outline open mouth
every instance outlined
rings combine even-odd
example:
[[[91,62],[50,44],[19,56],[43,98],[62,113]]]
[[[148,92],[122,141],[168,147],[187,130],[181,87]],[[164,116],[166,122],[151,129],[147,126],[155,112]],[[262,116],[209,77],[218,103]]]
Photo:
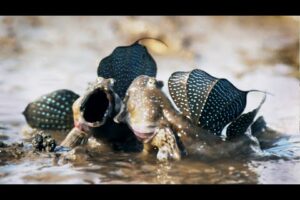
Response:
[[[107,95],[106,92],[99,88],[95,90],[86,97],[82,103],[81,108],[80,108],[83,113],[83,117],[85,121],[90,123],[97,124],[99,123],[102,124],[104,123],[107,117],[109,110],[110,103]]]
[[[135,131],[133,131],[136,136],[140,141],[147,142],[155,135],[154,132],[146,133],[139,132]]]

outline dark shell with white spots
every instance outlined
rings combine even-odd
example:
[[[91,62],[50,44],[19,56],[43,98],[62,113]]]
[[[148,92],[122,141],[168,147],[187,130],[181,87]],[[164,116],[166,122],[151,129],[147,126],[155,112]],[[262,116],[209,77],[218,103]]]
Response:
[[[111,78],[115,79],[114,91],[118,94],[121,99],[123,99],[128,88],[133,80],[140,75],[146,75],[154,77],[156,76],[157,70],[156,63],[152,57],[148,52],[145,46],[141,45],[137,42],[129,46],[123,46],[115,48],[113,52],[108,56],[102,59],[97,70],[98,76],[105,78]]]
[[[71,129],[74,125],[73,116],[72,105],[79,96],[73,92],[65,89],[60,89],[62,90],[57,90],[48,94],[44,95],[36,100],[28,104],[23,113],[28,124],[33,128],[56,131],[67,130]]]
[[[265,95],[259,106],[251,111],[247,113],[241,115],[232,122],[229,125],[226,132],[226,135],[228,139],[232,139],[237,137],[246,132],[249,126],[251,125],[251,132],[254,133],[258,132],[256,129],[256,132],[253,128],[253,123],[256,123],[258,119],[254,122],[254,120],[259,110],[264,102],[265,102],[266,97]],[[263,124],[259,127],[264,127],[267,125]]]
[[[169,79],[168,84],[170,94],[176,105],[183,114],[199,126],[217,135],[221,135],[222,130],[227,124],[231,123],[227,130],[227,136],[232,137],[243,134],[252,123],[259,109],[264,101],[265,97],[258,108],[246,114],[241,115],[246,107],[247,98],[247,94],[252,91],[242,91],[238,89],[226,79],[221,79],[214,77],[207,73],[199,69],[195,69],[190,72],[174,72]]]

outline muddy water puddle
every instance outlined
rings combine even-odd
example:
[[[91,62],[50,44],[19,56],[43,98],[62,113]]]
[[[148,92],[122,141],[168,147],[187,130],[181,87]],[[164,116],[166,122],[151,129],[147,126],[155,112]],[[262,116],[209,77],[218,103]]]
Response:
[[[0,141],[9,144],[22,142],[26,156],[16,155],[4,160],[1,156],[0,169],[0,183],[40,183],[44,184],[51,183],[115,184],[158,183],[190,184],[213,183],[300,183],[299,136],[299,114],[300,110],[299,73],[299,47],[299,22],[298,18],[276,17],[132,17],[20,17],[0,17]],[[32,150],[28,137],[21,132],[26,124],[22,113],[27,103],[46,93],[63,88],[82,93],[90,82],[96,78],[96,70],[100,60],[109,54],[117,46],[126,45],[145,35],[162,39],[168,44],[169,50],[159,48],[154,43],[147,44],[158,66],[158,78],[166,82],[173,71],[188,71],[196,68],[200,68],[218,77],[227,78],[240,88],[245,90],[254,88],[267,91],[272,94],[267,99],[260,112],[264,117],[271,128],[282,133],[283,137],[272,147],[266,150],[269,155],[277,155],[266,159],[220,159],[216,161],[206,161],[196,158],[186,158],[178,162],[158,163],[153,157],[143,160],[136,154],[105,152],[76,163],[55,162],[55,154],[42,154],[36,155],[26,154]],[[249,102],[249,109],[254,108],[259,98],[254,97]],[[58,140],[64,138],[63,134],[58,136]],[[163,90],[167,93],[166,85]]]

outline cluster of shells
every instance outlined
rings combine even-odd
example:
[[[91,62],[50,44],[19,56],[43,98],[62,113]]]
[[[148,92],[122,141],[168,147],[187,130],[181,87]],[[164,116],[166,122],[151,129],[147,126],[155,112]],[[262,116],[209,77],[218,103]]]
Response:
[[[101,60],[97,70],[98,77],[95,82],[90,84],[85,93],[80,95],[66,89],[59,90],[46,94],[29,104],[23,113],[29,126],[44,131],[70,131],[67,136],[60,145],[72,148],[85,143],[89,137],[95,137],[105,142],[110,143],[114,150],[131,151],[140,151],[146,155],[156,149],[158,160],[173,159],[178,159],[195,151],[200,146],[207,150],[222,145],[235,146],[231,144],[245,145],[245,143],[252,145],[258,143],[253,138],[256,132],[262,131],[256,127],[255,118],[265,99],[265,95],[259,107],[247,113],[243,113],[246,105],[247,94],[256,90],[242,91],[238,89],[226,79],[217,78],[200,69],[196,69],[186,72],[175,72],[171,74],[168,83],[170,95],[176,107],[172,104],[170,99],[162,92],[163,83],[155,78],[157,73],[156,62],[139,40],[128,46],[122,46],[115,48],[111,54]],[[36,142],[34,143],[37,148],[54,150],[57,144],[48,138],[44,138],[48,143]],[[41,134],[35,138],[44,139]],[[205,154],[204,150],[199,150],[201,154]]]

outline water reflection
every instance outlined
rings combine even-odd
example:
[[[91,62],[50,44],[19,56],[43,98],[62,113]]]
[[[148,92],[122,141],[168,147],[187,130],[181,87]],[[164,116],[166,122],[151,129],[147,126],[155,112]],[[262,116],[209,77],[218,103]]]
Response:
[[[190,158],[186,158],[177,162],[167,162],[159,163],[153,156],[145,160],[141,159],[138,154],[134,154],[107,152],[102,153],[92,153],[87,157],[84,155],[85,162],[52,162],[56,159],[54,155],[49,155],[45,153],[38,156],[28,156],[22,159],[7,165],[0,166],[0,183],[79,183],[128,184],[143,183],[174,184],[197,184],[218,183],[222,184],[251,183],[297,183],[300,179],[299,169],[300,160],[288,158],[272,159],[257,160],[249,159],[222,159],[206,162]],[[296,146],[292,149],[300,151],[299,140],[293,139],[294,143],[289,143]],[[279,153],[285,148],[290,152],[290,150],[285,142],[282,148],[280,148]],[[278,153],[274,148],[269,151]]]

